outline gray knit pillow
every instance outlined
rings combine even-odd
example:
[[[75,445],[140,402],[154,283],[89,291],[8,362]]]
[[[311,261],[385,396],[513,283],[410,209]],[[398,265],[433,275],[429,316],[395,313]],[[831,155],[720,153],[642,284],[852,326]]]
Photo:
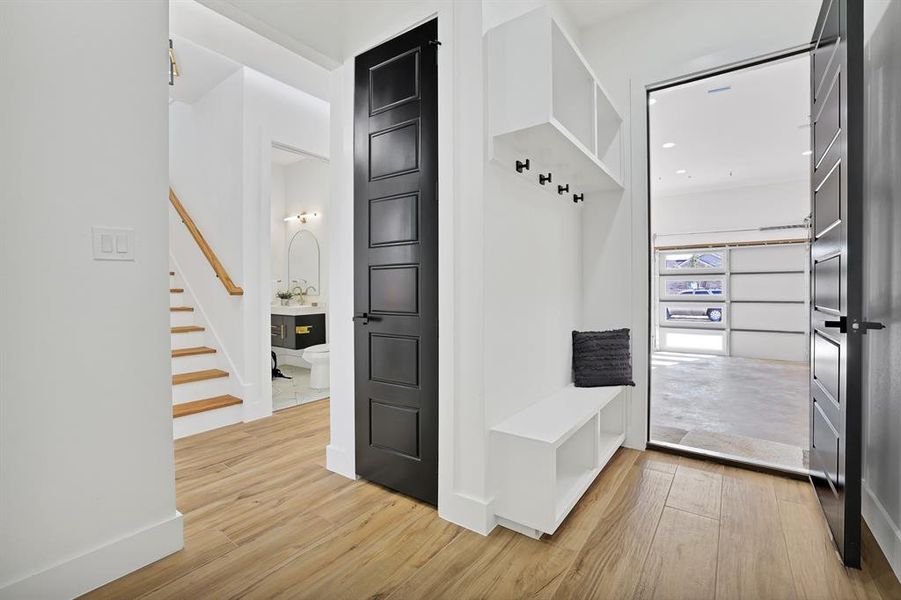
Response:
[[[617,329],[619,330],[600,331],[572,332],[573,346],[573,364],[574,382],[576,387],[594,387],[628,385],[633,386],[630,350],[630,329]]]

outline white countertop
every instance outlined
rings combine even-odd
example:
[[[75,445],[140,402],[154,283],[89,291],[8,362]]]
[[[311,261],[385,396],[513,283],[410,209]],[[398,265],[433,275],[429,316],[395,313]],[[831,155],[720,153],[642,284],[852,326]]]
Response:
[[[291,305],[287,306],[275,305],[271,305],[271,314],[292,316],[297,315],[322,314],[326,314],[326,307],[324,303],[317,306],[307,305]]]

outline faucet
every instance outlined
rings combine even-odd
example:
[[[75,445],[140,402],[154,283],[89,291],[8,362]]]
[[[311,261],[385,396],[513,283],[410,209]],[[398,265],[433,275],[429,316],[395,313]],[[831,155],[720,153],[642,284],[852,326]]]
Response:
[[[304,295],[305,293],[303,285],[295,280],[291,282],[296,284],[291,288],[292,297],[299,299],[299,304],[302,305],[304,304]],[[304,283],[307,283],[306,280],[299,280]]]

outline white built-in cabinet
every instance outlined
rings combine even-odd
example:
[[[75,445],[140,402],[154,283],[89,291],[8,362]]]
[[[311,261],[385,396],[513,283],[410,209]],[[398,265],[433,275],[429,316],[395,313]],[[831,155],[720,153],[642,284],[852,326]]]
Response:
[[[539,174],[552,173],[552,182],[544,187],[556,193],[558,184],[569,185],[569,193],[587,193],[622,189],[623,144],[622,139],[622,118],[579,51],[545,8],[539,8],[491,29],[485,35],[485,61],[489,128],[492,159],[513,169],[515,161],[529,159],[531,168],[522,174],[537,180]]]

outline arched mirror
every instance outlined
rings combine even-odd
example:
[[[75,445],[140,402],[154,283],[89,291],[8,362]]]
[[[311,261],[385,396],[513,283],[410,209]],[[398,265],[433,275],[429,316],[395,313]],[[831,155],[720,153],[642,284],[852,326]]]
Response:
[[[320,251],[318,239],[311,231],[302,228],[292,237],[288,247],[288,273],[289,289],[298,284],[302,285],[302,294],[309,296],[318,296],[320,292]]]

